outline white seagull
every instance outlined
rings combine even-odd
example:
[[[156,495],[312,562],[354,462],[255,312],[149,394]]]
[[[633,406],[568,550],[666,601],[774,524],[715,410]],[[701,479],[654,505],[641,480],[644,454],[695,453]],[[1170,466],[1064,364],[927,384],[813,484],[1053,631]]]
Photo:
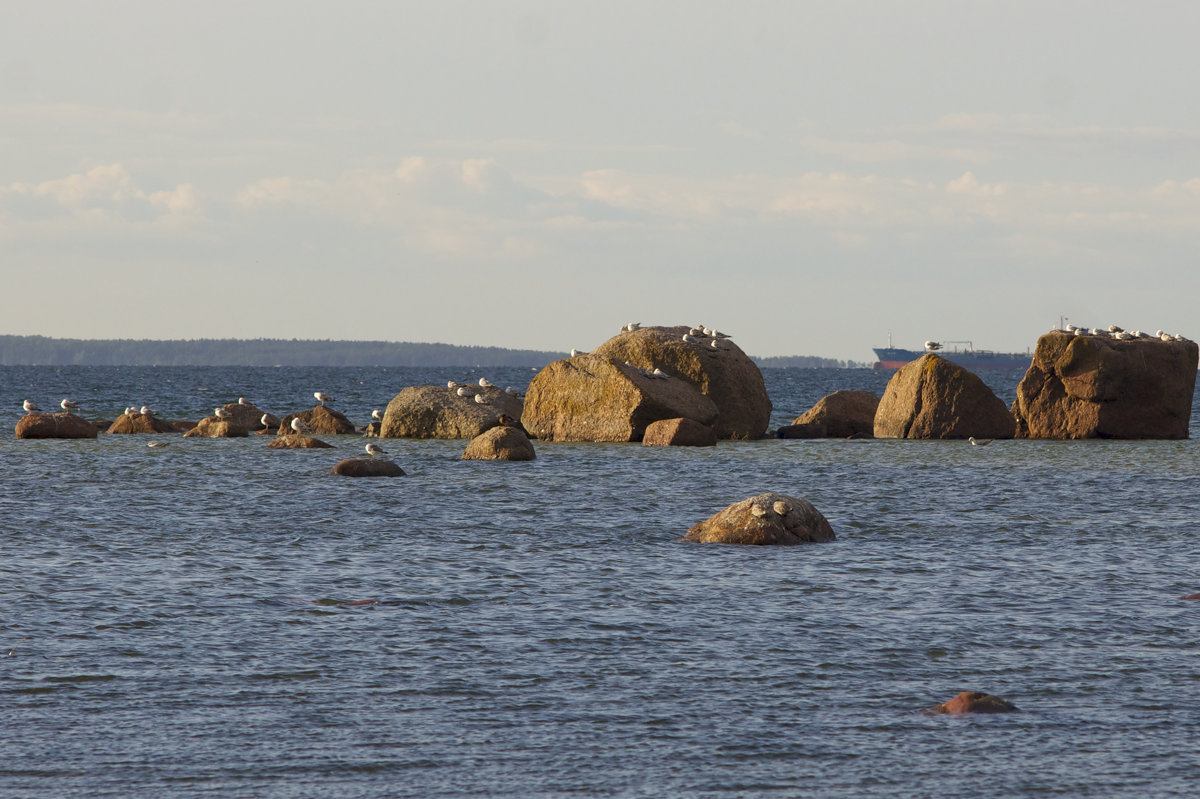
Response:
[[[309,432],[310,430],[309,426],[302,421],[298,416],[292,419],[290,424],[291,428],[297,433],[302,433]]]
[[[239,397],[237,401],[237,404],[243,405],[248,404],[245,399],[244,397]]]
[[[231,412],[222,407],[214,409],[214,415],[219,418],[223,419],[228,418],[232,416]]]
[[[571,357],[576,357],[582,355],[589,354],[585,351],[579,350],[572,347],[571,353]]]
[[[454,389],[458,388],[457,382],[450,379],[447,383],[447,388]]]
[[[60,405],[65,412],[69,413],[78,408],[78,402],[65,398],[61,401]]]
[[[471,389],[465,386],[458,387],[456,392],[458,396],[465,397],[473,395],[475,392]]]
[[[266,428],[270,428],[270,424],[268,414],[264,413],[260,419],[260,423]]]
[[[973,446],[985,446],[992,443],[993,439],[980,440],[973,437],[968,437],[969,443]]]
[[[147,406],[141,406],[140,413],[141,415],[149,417],[153,417],[155,412]]]
[[[682,337],[682,341],[686,343],[695,343],[696,339],[690,334],[684,334]]]
[[[481,377],[478,382],[479,387],[490,387],[494,385],[491,382],[485,378]]]
[[[474,399],[477,404],[486,405],[489,401],[481,394],[476,394]]]
[[[324,406],[326,402],[330,402],[334,401],[334,398],[320,391],[316,391],[313,396]]]
[[[383,412],[379,409],[373,409],[371,415],[371,419],[378,421],[382,421],[383,417]]]
[[[40,412],[41,409],[34,403],[26,398],[23,403],[23,408],[27,413],[31,413]]]
[[[374,442],[368,442],[365,446],[365,451],[373,458],[380,454],[386,454],[384,449]]]

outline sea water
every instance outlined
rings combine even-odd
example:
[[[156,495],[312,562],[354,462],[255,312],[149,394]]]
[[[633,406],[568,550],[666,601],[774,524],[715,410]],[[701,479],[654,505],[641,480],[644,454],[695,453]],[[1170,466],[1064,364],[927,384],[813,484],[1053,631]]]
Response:
[[[535,462],[461,461],[462,441],[382,440],[406,478],[352,480],[327,474],[337,460],[364,454],[359,436],[327,436],[334,450],[273,450],[261,436],[233,439],[102,435],[96,440],[22,440],[0,435],[0,691],[5,723],[0,742],[0,797],[47,797],[890,796],[1192,796],[1200,769],[1200,604],[1179,599],[1200,590],[1197,444],[1193,441],[1000,441],[978,448],[961,441],[767,440],[693,449],[537,442]],[[277,415],[309,408],[318,389],[359,425],[405,386],[479,378],[524,389],[534,371],[511,370],[0,367],[0,401],[15,425],[26,397],[48,409],[64,396],[81,401],[83,416],[112,418],[128,404],[155,406],[165,418],[197,418],[240,396]],[[838,540],[829,544],[763,548],[681,543],[687,528],[731,503],[768,489],[809,499],[829,518]],[[861,370],[764,370],[777,428],[837,388],[883,390],[888,374]],[[969,717],[928,716],[919,711],[967,689],[999,694],[1022,708],[1019,714]],[[1021,374],[982,374],[1008,403]]]

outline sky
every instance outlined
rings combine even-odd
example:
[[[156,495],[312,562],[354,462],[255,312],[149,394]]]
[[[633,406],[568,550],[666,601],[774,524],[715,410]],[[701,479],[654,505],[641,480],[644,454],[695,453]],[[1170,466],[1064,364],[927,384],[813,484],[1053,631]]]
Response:
[[[957,341],[979,348],[1023,352],[1060,321],[1200,335],[1200,52],[1200,4],[1186,2],[782,0],[398,2],[47,1],[0,5],[0,333],[77,338],[277,338],[415,341],[564,351],[597,347],[626,323],[707,325],[728,333],[752,356],[812,355],[870,363],[873,347]]]

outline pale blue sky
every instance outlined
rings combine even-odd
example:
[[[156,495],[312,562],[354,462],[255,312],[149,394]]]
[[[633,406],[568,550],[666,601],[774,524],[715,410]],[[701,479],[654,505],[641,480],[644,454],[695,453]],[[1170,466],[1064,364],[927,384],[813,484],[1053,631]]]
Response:
[[[7,2],[0,13],[0,333],[96,338],[290,337],[429,341],[559,350],[595,347],[625,323],[710,325],[729,332],[752,355],[813,354],[868,362],[873,346],[970,339],[979,347],[1024,351],[1063,314],[1076,323],[1200,334],[1200,102],[1199,6],[1191,3],[1011,2],[473,2],[307,3]]]

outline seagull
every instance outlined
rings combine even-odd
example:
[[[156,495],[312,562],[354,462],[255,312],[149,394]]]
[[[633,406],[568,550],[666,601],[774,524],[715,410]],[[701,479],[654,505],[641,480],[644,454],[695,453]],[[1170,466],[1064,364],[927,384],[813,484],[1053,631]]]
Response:
[[[78,408],[78,402],[65,398],[61,401],[60,405],[65,412],[69,413]]]
[[[23,408],[27,413],[31,413],[40,412],[41,410],[37,405],[30,400],[26,399],[23,403]]]
[[[483,394],[476,394],[474,399],[477,404],[486,405],[488,401]]]
[[[714,337],[723,339],[732,337],[731,335],[721,332],[722,331],[713,330],[710,334]]]
[[[458,388],[457,382],[450,379],[447,383],[447,388],[454,389]]]
[[[930,351],[934,351],[938,350],[942,348],[941,342],[931,341],[926,341],[924,345],[926,350]]]
[[[143,405],[140,410],[140,414],[144,416],[150,417],[154,417],[154,411],[147,406]]]
[[[465,386],[460,386],[457,390],[457,395],[463,397],[470,396],[476,393],[471,389]]]
[[[309,426],[302,421],[299,417],[294,417],[291,422],[290,425],[293,430],[298,433],[302,433],[309,432],[310,430]]]
[[[686,343],[695,343],[696,339],[690,333],[682,335],[682,341]]]
[[[270,424],[268,414],[264,413],[260,419],[260,423],[266,428],[270,428]]]
[[[328,395],[323,392],[316,391],[313,396],[324,406],[326,402],[330,402],[334,401],[334,398]]]
[[[719,349],[719,343],[720,339],[713,338],[710,343],[710,347],[714,349]]]
[[[1110,324],[1107,330],[1111,333],[1120,333],[1124,332],[1124,329],[1114,324]]]
[[[231,412],[222,407],[214,409],[214,415],[219,418],[228,418],[232,416]]]
[[[657,379],[666,379],[670,376],[659,368],[655,368],[651,373],[651,376]]]
[[[383,412],[379,409],[373,409],[371,415],[371,419],[378,421],[382,421],[383,417]]]
[[[169,444],[165,442],[151,442],[146,445],[153,448],[156,447],[165,447]]]
[[[993,439],[980,440],[973,437],[968,437],[969,443],[973,446],[985,446],[992,443]]]
[[[494,385],[485,378],[481,377],[478,382],[479,387],[491,387]]]
[[[632,332],[640,328],[640,322],[630,322],[623,327],[621,331],[628,332]]]
[[[244,405],[248,404],[245,399],[244,397],[239,397],[236,403],[240,405]]]
[[[512,387],[506,387],[505,392],[507,394],[516,398],[519,394],[518,390]]]
[[[1165,333],[1160,333],[1159,337],[1162,341],[1166,342],[1170,342],[1174,340],[1174,338],[1171,334]]]
[[[588,354],[586,351],[579,350],[572,347],[571,353],[571,357],[575,357]]]
[[[385,450],[377,444],[373,442],[368,442],[365,446],[365,451],[373,458],[380,454],[386,454]]]

